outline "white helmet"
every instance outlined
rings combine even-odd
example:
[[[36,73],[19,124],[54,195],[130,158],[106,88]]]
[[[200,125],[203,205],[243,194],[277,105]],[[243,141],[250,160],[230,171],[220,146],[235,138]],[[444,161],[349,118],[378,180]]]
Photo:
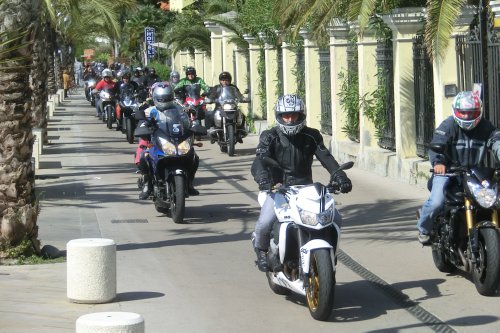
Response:
[[[305,121],[306,117],[304,103],[300,97],[296,95],[284,95],[278,99],[276,103],[274,108],[276,121],[280,130],[285,134],[289,136],[292,136],[300,132],[305,125]],[[292,114],[294,113],[298,114],[298,119],[290,123],[284,122],[282,118],[283,114]]]
[[[453,116],[455,121],[462,129],[467,130],[471,130],[477,126],[481,119],[482,113],[482,103],[479,95],[474,93],[470,91],[462,91],[457,94],[454,99],[452,103],[452,108]]]
[[[113,77],[112,72],[110,69],[104,69],[101,74],[102,77],[108,77],[112,78]]]
[[[170,85],[158,84],[153,90],[152,94],[154,105],[161,111],[171,108],[175,105],[174,100],[174,91]]]

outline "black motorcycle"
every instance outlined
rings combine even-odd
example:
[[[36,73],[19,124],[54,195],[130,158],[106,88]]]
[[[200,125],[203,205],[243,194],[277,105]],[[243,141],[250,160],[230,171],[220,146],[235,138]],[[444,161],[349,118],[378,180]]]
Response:
[[[153,177],[152,181],[153,185],[152,199],[158,212],[169,214],[175,223],[182,223],[185,211],[185,198],[189,197],[188,190],[188,184],[190,173],[195,161],[195,154],[193,146],[201,147],[202,143],[194,143],[194,135],[206,135],[206,129],[199,125],[193,127],[186,113],[179,109],[169,109],[159,113],[158,120],[148,121],[141,110],[136,113],[136,118],[140,123],[135,132],[135,137],[142,137],[149,135],[152,146],[148,151],[149,159]],[[139,186],[142,187],[143,180],[139,178]]]
[[[494,294],[499,287],[500,279],[500,240],[498,211],[500,207],[499,187],[500,179],[500,170],[489,167],[475,167],[469,168],[453,163],[445,175],[451,178],[445,190],[445,203],[444,210],[435,218],[431,235],[432,254],[435,265],[442,272],[450,273],[458,268],[470,273],[477,290],[482,295],[489,296]],[[447,156],[443,145],[431,145],[430,149],[436,152]]]
[[[119,104],[121,112],[121,120],[120,118],[122,132],[126,135],[127,142],[133,145],[134,141],[134,131],[136,127],[136,123],[135,114],[139,108],[139,104],[137,99],[137,95],[132,89],[128,89],[124,88],[126,89],[121,89]]]
[[[244,116],[238,105],[240,103],[248,103],[248,100],[241,100],[237,97],[241,95],[235,86],[223,86],[218,97],[215,100],[216,105],[213,116],[214,124],[214,128],[209,133],[212,143],[216,142],[219,144],[221,152],[227,152],[229,156],[233,156],[235,152],[235,146],[237,142],[242,142],[242,139],[248,135],[247,131],[244,127]]]

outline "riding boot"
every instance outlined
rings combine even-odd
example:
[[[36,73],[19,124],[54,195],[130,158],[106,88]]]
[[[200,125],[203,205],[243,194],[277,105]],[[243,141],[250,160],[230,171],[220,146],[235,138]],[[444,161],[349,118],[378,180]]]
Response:
[[[199,157],[195,154],[193,164],[188,176],[188,194],[194,196],[199,195],[199,191],[194,188],[194,184],[193,184],[196,172],[198,168],[199,162]]]
[[[139,199],[141,200],[145,200],[148,199],[152,191],[153,187],[153,185],[149,175],[143,175],[143,186],[141,191],[139,195]]]

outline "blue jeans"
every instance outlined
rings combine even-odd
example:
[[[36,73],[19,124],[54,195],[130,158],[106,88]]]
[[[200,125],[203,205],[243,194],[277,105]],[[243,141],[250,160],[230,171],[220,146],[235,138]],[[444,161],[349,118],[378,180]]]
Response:
[[[417,227],[420,233],[424,234],[429,235],[432,230],[432,226],[434,217],[443,209],[445,200],[444,190],[448,183],[450,179],[449,177],[445,176],[434,175],[432,183],[432,188],[430,196],[423,206],[421,210],[420,217],[417,223]]]

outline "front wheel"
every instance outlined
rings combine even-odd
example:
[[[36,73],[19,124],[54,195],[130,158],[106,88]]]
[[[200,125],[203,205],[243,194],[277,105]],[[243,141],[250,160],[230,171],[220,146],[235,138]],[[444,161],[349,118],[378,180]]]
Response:
[[[108,129],[112,129],[113,121],[113,111],[114,111],[112,107],[110,106],[106,108],[107,116],[106,123],[107,121],[107,127]]]
[[[479,229],[478,250],[478,255],[477,262],[472,269],[472,279],[479,293],[484,296],[490,296],[495,294],[500,282],[500,237],[498,231],[493,228],[485,228]]]
[[[336,281],[329,249],[324,249],[312,250],[310,261],[310,268],[308,280],[308,284],[306,290],[306,297],[310,313],[314,319],[323,321],[328,319],[332,310],[334,299],[334,290]]]
[[[234,126],[232,125],[228,126],[227,127],[227,152],[229,156],[233,156],[235,152],[235,137]]]
[[[178,224],[183,223],[183,221],[185,210],[185,180],[184,175],[174,175],[174,179],[172,192],[171,210],[171,216],[174,222]],[[168,183],[167,181],[167,186],[169,186]]]
[[[126,120],[126,134],[127,140],[129,144],[133,144],[134,142],[134,126],[133,122],[131,118],[127,117]]]

